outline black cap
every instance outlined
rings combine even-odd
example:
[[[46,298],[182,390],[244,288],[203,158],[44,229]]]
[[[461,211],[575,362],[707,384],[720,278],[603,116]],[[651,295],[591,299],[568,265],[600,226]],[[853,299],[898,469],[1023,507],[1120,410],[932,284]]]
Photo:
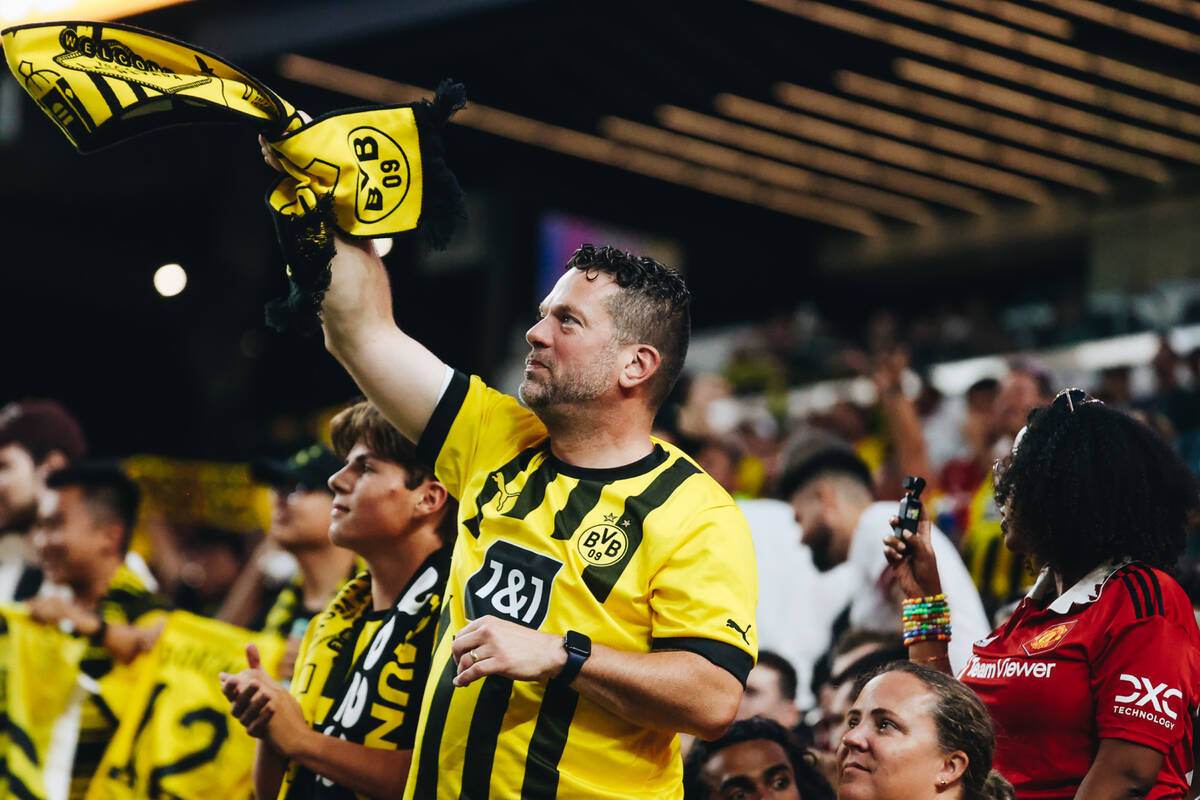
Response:
[[[328,491],[327,480],[344,466],[344,462],[321,443],[313,443],[294,454],[286,460],[270,459],[256,459],[250,463],[251,476],[255,481],[267,484],[275,488],[298,488],[309,491],[321,489]]]

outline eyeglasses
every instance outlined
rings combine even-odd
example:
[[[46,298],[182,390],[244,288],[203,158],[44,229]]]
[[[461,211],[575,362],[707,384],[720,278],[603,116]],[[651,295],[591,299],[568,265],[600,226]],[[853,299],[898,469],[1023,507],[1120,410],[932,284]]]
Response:
[[[1094,403],[1103,405],[1102,401],[1091,396],[1085,390],[1077,388],[1068,388],[1058,393],[1050,406],[1060,408],[1066,408],[1073,414],[1078,408],[1088,404]]]

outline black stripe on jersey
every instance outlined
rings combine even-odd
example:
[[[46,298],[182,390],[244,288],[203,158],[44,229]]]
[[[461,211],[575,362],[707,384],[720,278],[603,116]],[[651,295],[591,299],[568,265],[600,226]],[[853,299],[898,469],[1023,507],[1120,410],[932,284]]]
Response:
[[[548,684],[541,704],[534,732],[528,748],[521,794],[522,800],[552,800],[557,796],[558,778],[558,765],[565,747],[569,730],[578,703],[578,693],[557,681],[551,680]]]
[[[711,639],[696,637],[672,637],[670,638],[653,638],[652,643],[652,650],[682,650],[692,652],[702,656],[715,665],[727,670],[744,686],[748,675],[754,664],[754,659],[750,654],[731,644]]]
[[[111,736],[105,736],[97,741],[89,741],[81,738],[77,743],[75,754],[75,761],[84,764],[99,765],[108,746],[111,742]]]
[[[115,587],[107,590],[101,601],[103,607],[115,606],[124,616],[126,621],[132,623],[144,615],[153,611],[165,609],[165,602],[147,590],[136,591],[120,587]]]
[[[437,790],[441,741],[450,704],[455,690],[453,680],[457,673],[457,666],[453,658],[448,658],[445,666],[439,678],[431,700],[421,743],[421,750],[413,796],[414,800],[436,800]]]
[[[435,464],[453,423],[466,397],[469,387],[469,377],[458,370],[454,370],[449,383],[420,437],[416,447],[417,453],[430,464]]]
[[[1154,606],[1157,610],[1157,614],[1161,616],[1165,616],[1165,608],[1160,583],[1153,569],[1146,565],[1142,564],[1133,566],[1137,571],[1146,581],[1150,586],[1154,601]]]
[[[479,538],[484,507],[493,500],[500,491],[501,487],[505,485],[527,468],[534,456],[544,448],[546,442],[542,442],[523,451],[507,463],[499,470],[489,475],[476,498],[476,504],[477,512],[475,516],[464,521],[463,525],[474,538]]]
[[[1138,566],[1131,566],[1129,573],[1131,579],[1137,583],[1141,590],[1143,602],[1147,617],[1162,614],[1156,605],[1154,595],[1147,577]]]
[[[624,529],[629,542],[624,556],[612,565],[604,566],[589,565],[584,570],[581,577],[598,602],[604,603],[613,587],[639,547],[643,536],[643,523],[646,516],[665,502],[687,478],[700,472],[699,468],[682,457],[663,470],[639,495],[627,498],[622,517],[631,521],[631,525]]]
[[[17,800],[39,800],[38,796],[30,790],[18,776],[10,772],[4,777],[9,790]]]
[[[489,797],[492,771],[497,742],[512,694],[513,680],[492,674],[484,679],[475,706],[468,734],[463,760],[464,764],[460,800],[472,800]]]
[[[1141,594],[1141,590],[1126,571],[1124,569],[1117,575],[1125,586],[1133,607],[1134,614],[1136,618],[1141,619],[1145,617],[1143,598]]]
[[[518,497],[513,506],[505,515],[511,518],[523,519],[543,503],[548,484],[557,478],[558,472],[550,462],[546,461],[527,479]]]
[[[453,594],[448,592],[444,599],[442,608],[435,630],[433,649],[436,650],[448,628],[450,613],[450,607]]]
[[[598,502],[607,482],[580,481],[570,492],[563,508],[555,514],[552,539],[569,540],[580,526],[585,516],[593,510]]]
[[[6,723],[5,730],[11,743],[17,747],[25,756],[32,765],[36,766],[40,766],[36,748],[31,738],[25,730],[16,724],[11,719],[6,718]]]

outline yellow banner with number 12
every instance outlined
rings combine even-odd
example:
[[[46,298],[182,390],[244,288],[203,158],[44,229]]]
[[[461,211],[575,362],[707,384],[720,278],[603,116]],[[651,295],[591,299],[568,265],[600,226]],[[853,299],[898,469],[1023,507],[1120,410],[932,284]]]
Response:
[[[88,789],[86,800],[202,800],[250,797],[255,744],[229,712],[229,703],[220,691],[218,672],[235,673],[246,667],[244,649],[249,642],[258,645],[264,665],[274,674],[285,647],[282,638],[255,633],[184,612],[171,612],[162,635],[138,671],[138,681],[131,692],[118,729]]]

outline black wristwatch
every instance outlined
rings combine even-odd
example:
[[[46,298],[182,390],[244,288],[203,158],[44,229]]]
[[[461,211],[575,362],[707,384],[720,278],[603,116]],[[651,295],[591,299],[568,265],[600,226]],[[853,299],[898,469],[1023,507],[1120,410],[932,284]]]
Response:
[[[579,673],[584,663],[591,653],[591,639],[585,635],[574,631],[568,631],[565,636],[564,647],[567,653],[567,662],[555,678],[562,686],[569,686]]]

